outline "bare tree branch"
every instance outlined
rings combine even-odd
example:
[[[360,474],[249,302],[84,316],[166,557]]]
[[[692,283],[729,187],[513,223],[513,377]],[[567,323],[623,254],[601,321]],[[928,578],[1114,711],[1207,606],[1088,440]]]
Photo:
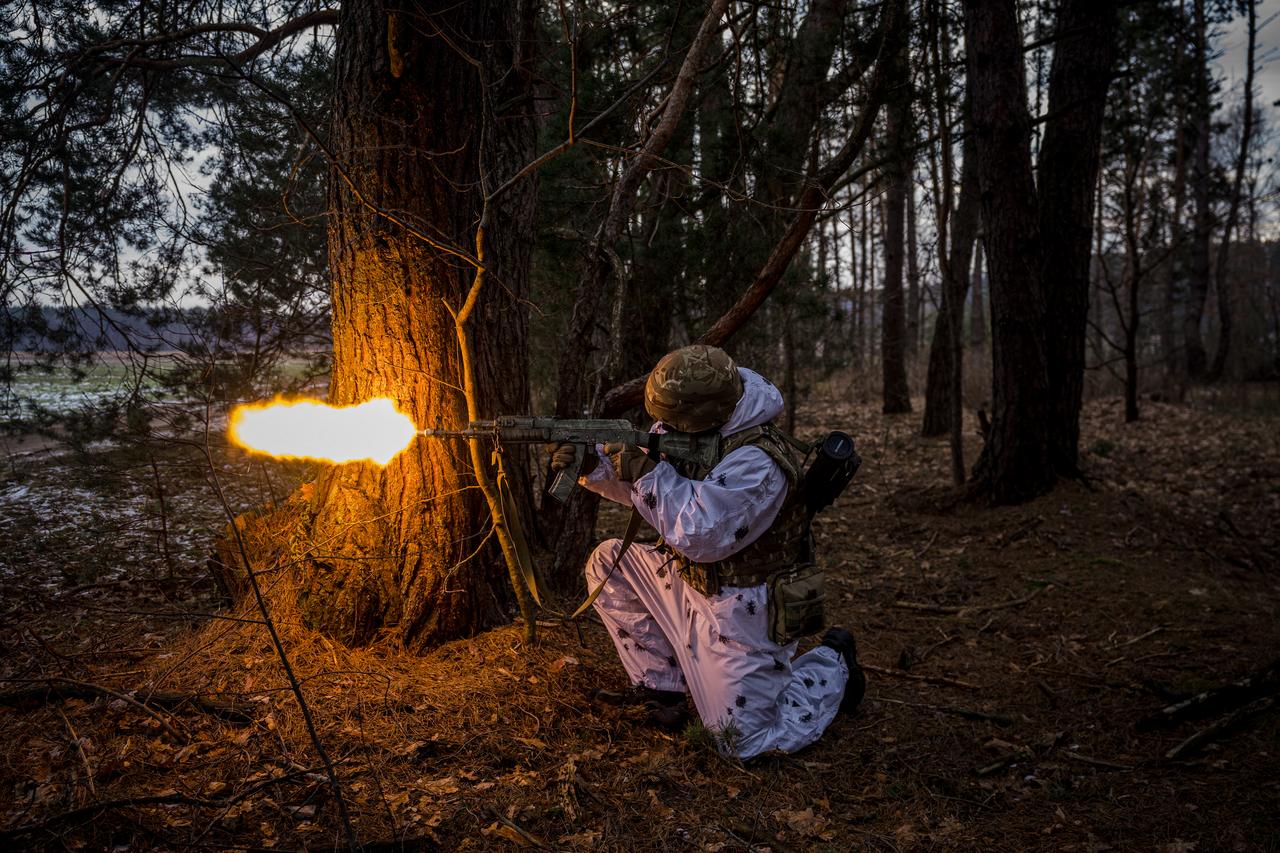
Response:
[[[247,62],[276,46],[289,37],[305,30],[320,26],[332,26],[338,23],[338,11],[334,9],[321,9],[289,20],[272,30],[264,30],[254,25],[232,22],[203,24],[138,40],[118,40],[94,47],[90,52],[96,54],[121,47],[142,48],[174,43],[199,35],[223,32],[241,32],[257,36],[258,40],[238,53],[226,57],[215,55],[186,55],[173,59],[153,59],[138,55],[139,50],[133,50],[126,56],[107,56],[98,61],[103,66],[124,65],[155,70],[168,70],[220,64],[228,60],[237,63]]]
[[[904,0],[893,0],[886,4],[882,23],[879,55],[868,89],[865,107],[844,145],[808,182],[796,205],[799,211],[752,283],[733,306],[697,339],[696,343],[720,346],[727,342],[747,321],[775,288],[805,240],[812,224],[829,199],[830,190],[863,151],[887,94],[889,78],[887,57],[898,39],[905,36],[906,16]],[[603,397],[603,411],[606,416],[618,413],[641,402],[646,375],[634,378],[609,390]]]

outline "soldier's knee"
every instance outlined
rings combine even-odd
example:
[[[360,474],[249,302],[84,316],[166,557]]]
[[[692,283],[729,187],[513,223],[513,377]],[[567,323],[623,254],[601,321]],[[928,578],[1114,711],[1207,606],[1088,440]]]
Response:
[[[618,553],[621,543],[621,539],[610,539],[602,542],[594,549],[586,564],[585,573],[588,580],[594,584],[598,584],[604,580]]]

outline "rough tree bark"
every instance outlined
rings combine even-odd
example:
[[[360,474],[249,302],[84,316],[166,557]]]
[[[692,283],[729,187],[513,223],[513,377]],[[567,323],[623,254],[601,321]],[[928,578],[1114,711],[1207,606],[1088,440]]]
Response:
[[[941,281],[941,296],[929,357],[922,435],[930,437],[951,433],[952,471],[954,484],[962,486],[966,477],[963,454],[962,405],[964,341],[964,307],[980,213],[973,133],[969,132],[968,97],[960,108],[964,127],[959,197],[955,202],[950,189],[955,177],[946,67],[951,63],[949,23],[940,0],[930,0],[924,7],[929,60],[926,70],[932,104],[931,112],[939,140],[936,157],[929,159],[935,185],[935,219],[938,224],[937,252]]]
[[[1215,279],[1219,319],[1219,336],[1208,378],[1215,382],[1223,376],[1231,349],[1233,333],[1233,302],[1228,260],[1233,237],[1237,227],[1254,127],[1253,92],[1257,26],[1257,5],[1255,0],[1248,0],[1246,67],[1240,137],[1234,168],[1234,175],[1229,205],[1217,258]]]
[[[943,276],[940,307],[936,318],[929,358],[922,435],[935,438],[951,431],[953,406],[953,376],[957,367],[956,362],[963,359],[963,319],[980,213],[973,134],[967,132],[963,142],[959,200],[950,218],[949,260]]]
[[[829,96],[825,85],[850,0],[813,0],[787,51],[786,70],[775,104],[766,119],[760,152],[756,168],[764,189],[757,194],[757,199],[766,203],[783,204],[801,191],[805,183],[804,166],[807,153],[811,151],[813,131]],[[772,231],[774,237],[786,228],[786,217],[775,216]],[[771,247],[775,241],[768,239],[764,247]]]
[[[1210,244],[1212,224],[1210,150],[1212,127],[1212,104],[1210,91],[1205,0],[1193,0],[1192,44],[1194,84],[1192,101],[1194,146],[1191,168],[1192,197],[1194,206],[1191,241],[1187,299],[1183,316],[1184,366],[1190,379],[1197,380],[1204,378],[1208,364],[1201,326],[1210,283]]]
[[[1059,10],[1053,63],[1050,75],[1048,115],[1039,160],[1039,189],[1032,175],[1030,153],[1031,125],[1026,103],[1025,76],[1015,2],[965,2],[972,126],[976,136],[992,314],[993,420],[989,437],[973,474],[977,489],[999,503],[1025,501],[1049,490],[1060,474],[1075,474],[1089,289],[1090,230],[1100,158],[1099,148],[1106,92],[1116,52],[1116,7],[1105,0],[1067,0]]]
[[[1164,384],[1166,396],[1172,398],[1175,381],[1179,378],[1182,352],[1177,345],[1176,324],[1176,305],[1179,282],[1184,276],[1185,264],[1183,246],[1184,223],[1183,218],[1187,183],[1186,130],[1186,105],[1184,99],[1179,99],[1175,121],[1173,148],[1172,206],[1169,215],[1170,248],[1171,256],[1164,272],[1160,320],[1161,354],[1164,367]]]
[[[1050,443],[1053,464],[1059,476],[1072,477],[1078,474],[1079,423],[1084,381],[1085,345],[1090,288],[1091,227],[1100,161],[1100,147],[1107,94],[1118,49],[1118,10],[1113,0],[1067,0],[1058,11],[1057,35],[1049,82],[1049,116],[1039,154],[1037,181],[1047,317],[1048,370],[1052,402]]]
[[[1047,425],[1051,411],[1047,347],[1044,332],[1046,318],[1041,262],[1043,258],[1030,151],[1031,130],[1021,38],[1014,0],[999,2],[968,0],[964,3],[971,128],[975,141],[992,306],[993,418],[985,446],[972,474],[975,486],[997,503],[1018,503],[1046,492],[1055,482]]]
[[[906,248],[907,313],[906,322],[906,346],[908,357],[914,361],[919,353],[921,337],[921,328],[925,295],[922,290],[921,275],[918,254],[918,240],[917,207],[915,190],[914,163],[912,163],[912,170],[908,175],[906,186],[906,221],[905,226]],[[912,146],[916,142],[912,138]]]
[[[526,2],[418,3],[375,1],[343,4],[338,27],[335,94],[330,144],[334,159],[329,240],[333,285],[334,357],[330,401],[341,405],[387,395],[420,426],[458,426],[466,422],[457,339],[449,307],[459,309],[475,271],[470,255],[482,205],[481,172],[500,182],[534,157],[534,133],[527,109],[495,116],[492,105],[517,102],[530,91],[524,51],[531,42],[532,4]],[[331,467],[314,484],[289,548],[299,564],[298,608],[306,623],[348,644],[363,644],[389,628],[413,651],[505,621],[510,593],[496,548],[486,537],[490,522],[464,445],[418,441],[383,468],[364,463]],[[527,293],[535,184],[525,180],[494,202],[486,265],[495,284],[484,291],[472,317],[474,364],[482,414],[525,411],[528,403],[525,311],[518,301]]]
[[[899,50],[888,58],[890,86],[894,89],[886,109],[885,146],[888,161],[884,169],[886,188],[883,199],[884,234],[883,239],[884,263],[882,336],[881,341],[882,387],[882,411],[887,414],[911,412],[911,404],[906,372],[907,328],[904,299],[904,234],[906,202],[911,171],[911,96],[910,75],[907,63],[907,46],[905,40]]]
[[[970,319],[969,330],[969,344],[976,348],[986,347],[988,337],[988,315],[986,295],[988,291],[984,265],[985,253],[980,239],[975,248],[971,281],[971,298],[969,308]]]

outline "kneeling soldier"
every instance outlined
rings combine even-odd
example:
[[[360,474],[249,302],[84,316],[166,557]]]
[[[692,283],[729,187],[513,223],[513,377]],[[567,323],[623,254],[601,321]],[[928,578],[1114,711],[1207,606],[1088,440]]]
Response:
[[[697,433],[717,429],[723,438],[721,459],[709,469],[654,460],[638,447],[597,447],[609,463],[587,469],[582,483],[601,495],[634,508],[660,535],[657,545],[639,544],[625,550],[621,540],[607,540],[595,549],[585,569],[590,590],[603,584],[594,605],[615,643],[633,686],[626,694],[612,694],[616,701],[644,702],[653,721],[670,729],[684,725],[686,690],[723,751],[745,759],[769,750],[796,751],[816,741],[838,713],[856,708],[866,687],[851,634],[839,628],[829,629],[821,645],[793,660],[797,642],[780,645],[769,639],[767,577],[810,556],[809,514],[795,493],[801,463],[789,442],[771,423],[784,409],[780,392],[759,374],[737,366],[722,349],[694,344],[666,355],[650,374],[645,391],[646,411],[658,421],[653,429]],[[553,453],[552,468],[568,466],[573,458],[571,446]]]

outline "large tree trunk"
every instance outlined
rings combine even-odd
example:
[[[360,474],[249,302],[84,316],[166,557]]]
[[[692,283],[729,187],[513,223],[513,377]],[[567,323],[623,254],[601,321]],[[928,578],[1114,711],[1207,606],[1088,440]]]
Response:
[[[984,250],[980,240],[976,243],[973,264],[970,311],[969,344],[976,348],[986,347],[988,338],[988,315],[986,293],[988,289],[984,269]]]
[[[333,274],[333,366],[330,400],[340,405],[387,395],[420,426],[459,426],[467,420],[454,322],[447,308],[459,309],[475,269],[451,250],[473,251],[482,201],[481,174],[495,186],[533,157],[534,133],[526,108],[494,117],[491,104],[509,103],[528,92],[529,77],[521,62],[531,20],[527,3],[394,3],[375,1],[343,4],[338,31],[335,96],[331,142],[336,161],[331,183],[330,263]],[[365,463],[330,467],[314,485],[305,529],[294,541],[301,558],[299,609],[306,623],[348,644],[364,644],[389,628],[413,651],[506,620],[509,595],[496,546],[483,544],[490,523],[463,445],[419,441],[381,468]],[[505,194],[493,208],[486,259],[494,285],[484,291],[473,316],[474,366],[483,414],[525,411],[528,405],[526,311],[519,302],[528,292],[534,185],[524,181]]]
[[[761,201],[779,204],[796,197],[803,187],[805,158],[812,147],[811,137],[825,104],[823,85],[827,79],[850,0],[813,0],[788,49],[786,61],[786,73],[779,88],[776,102],[764,128],[760,158],[756,166],[763,186],[757,197]],[[789,217],[781,213],[773,217],[771,236],[762,247],[760,263],[787,225]]]
[[[1253,94],[1257,24],[1256,0],[1248,0],[1248,32],[1241,130],[1228,211],[1219,248],[1215,278],[1219,318],[1219,338],[1208,377],[1215,381],[1221,378],[1226,370],[1229,356],[1232,346],[1234,310],[1228,260],[1239,216],[1253,131]]]
[[[974,486],[998,503],[1015,503],[1032,498],[1050,489],[1057,478],[1051,460],[1048,424],[1052,410],[1044,329],[1046,318],[1042,279],[1040,230],[1030,153],[1031,123],[1027,107],[1022,45],[1014,1],[965,0],[965,16],[971,128],[975,141],[991,293],[993,333],[993,422],[973,475]]]
[[[905,41],[901,50],[888,59],[892,64],[890,78],[894,93],[886,111],[885,138],[888,162],[884,170],[886,188],[883,204],[884,230],[883,238],[884,258],[883,322],[881,344],[882,372],[882,410],[888,414],[911,412],[911,406],[906,371],[907,330],[903,286],[905,236],[904,225],[911,159],[910,144],[911,100]]]
[[[865,202],[858,205],[859,219],[856,223],[852,205],[849,212],[850,251],[854,266],[856,321],[854,325],[854,368],[859,372],[863,371],[870,360],[870,355],[867,340],[869,294],[872,282],[868,257],[868,206]],[[860,185],[858,189],[863,190],[866,186]]]
[[[1179,367],[1183,354],[1177,345],[1176,322],[1176,307],[1178,284],[1185,268],[1183,245],[1183,213],[1185,204],[1187,168],[1185,149],[1185,105],[1179,105],[1173,144],[1174,154],[1172,194],[1172,206],[1169,214],[1170,256],[1164,271],[1160,321],[1161,353],[1164,369],[1164,384],[1166,396],[1172,397],[1174,384],[1181,374]]]
[[[1212,221],[1210,185],[1213,178],[1210,168],[1210,150],[1212,126],[1212,112],[1207,47],[1207,26],[1205,0],[1194,0],[1193,43],[1193,73],[1195,77],[1193,92],[1194,148],[1191,179],[1194,208],[1192,230],[1187,300],[1184,313],[1183,330],[1185,353],[1184,364],[1190,379],[1203,379],[1207,368],[1207,354],[1202,335],[1202,320],[1210,282],[1210,245]]]
[[[741,282],[751,274],[733,238],[734,210],[721,187],[728,186],[745,195],[747,191],[740,166],[738,129],[730,70],[733,64],[725,60],[725,46],[717,41],[711,44],[708,60],[716,68],[701,82],[698,115],[698,133],[703,175],[708,179],[698,195],[698,208],[701,212],[702,226],[692,236],[703,241],[702,266],[702,315],[706,324],[712,322],[730,308],[737,297]]]
[[[1078,469],[1079,424],[1084,379],[1092,226],[1106,95],[1117,55],[1118,7],[1112,0],[1069,0],[1060,9],[1049,86],[1049,116],[1039,154],[1038,182],[1039,214],[1047,316],[1053,321],[1046,325],[1049,379],[1052,402],[1051,455],[1059,476],[1076,476]]]
[[[914,162],[906,180],[906,260],[907,294],[906,343],[908,357],[914,361],[919,354],[924,296],[921,285],[921,274],[918,256],[917,214],[914,179]],[[910,142],[914,145],[915,139]]]
[[[942,284],[941,304],[936,319],[929,357],[922,435],[929,437],[946,435],[952,428],[953,394],[957,389],[953,380],[959,362],[962,376],[964,306],[978,228],[980,211],[973,134],[966,132],[962,149],[960,193],[955,212],[951,215],[949,260]]]

